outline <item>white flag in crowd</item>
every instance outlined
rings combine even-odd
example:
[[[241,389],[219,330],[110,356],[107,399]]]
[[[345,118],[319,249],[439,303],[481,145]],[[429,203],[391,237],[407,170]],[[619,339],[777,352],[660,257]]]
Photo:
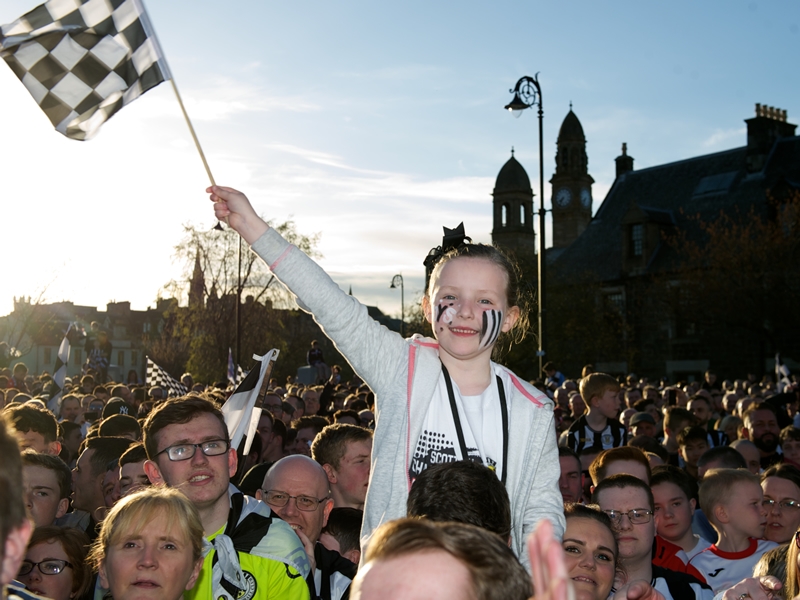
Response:
[[[141,0],[49,0],[11,23],[0,27],[0,55],[25,86],[58,131],[70,139],[88,140],[96,134],[102,124],[124,106],[158,84],[171,78],[165,59]]]
[[[50,411],[59,416],[59,402],[63,392],[70,352],[70,347],[69,335],[72,328],[72,324],[70,324],[59,347],[53,377],[53,386],[51,389],[51,396],[47,404]]]
[[[148,386],[158,386],[167,389],[169,397],[181,396],[188,393],[187,388],[179,381],[170,375],[163,369],[155,363],[148,357],[146,357],[146,377],[145,381]]]
[[[777,388],[779,393],[782,393],[786,387],[792,383],[790,370],[787,365],[781,362],[780,353],[776,353],[775,360],[775,371]]]
[[[245,455],[249,452],[258,424],[261,414],[261,410],[254,410],[261,386],[268,377],[273,365],[279,354],[279,349],[273,349],[264,356],[255,355],[252,357],[260,363],[258,368],[253,368],[221,408],[227,426],[232,448],[238,449],[242,440],[246,439],[245,446],[243,451]]]

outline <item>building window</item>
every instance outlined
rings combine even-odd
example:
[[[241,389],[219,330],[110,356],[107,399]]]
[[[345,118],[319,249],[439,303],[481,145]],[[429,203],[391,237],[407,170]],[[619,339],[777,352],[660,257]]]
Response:
[[[82,363],[82,351],[80,348],[76,348],[72,350],[72,354],[74,358],[74,360],[73,364],[76,366],[80,366]]]
[[[505,227],[508,223],[508,206],[509,205],[505,204],[501,206],[501,226]]]
[[[48,365],[51,363],[52,357],[52,349],[49,347],[45,347],[44,350],[44,364]]]
[[[618,314],[623,314],[625,309],[625,302],[623,293],[620,290],[619,292],[607,293],[605,296],[605,306],[608,311]]]
[[[125,354],[124,351],[118,351],[118,358],[117,363],[120,367],[124,365],[124,358]]]
[[[630,245],[631,255],[635,257],[641,257],[644,253],[644,224],[635,224],[631,226],[630,235]]]

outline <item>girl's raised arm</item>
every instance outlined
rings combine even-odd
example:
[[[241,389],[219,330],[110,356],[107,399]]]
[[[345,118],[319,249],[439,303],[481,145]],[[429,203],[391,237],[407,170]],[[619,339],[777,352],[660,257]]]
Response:
[[[227,220],[228,225],[241,235],[248,244],[252,244],[265,232],[269,229],[268,224],[261,219],[255,211],[246,196],[233,188],[215,185],[207,188],[206,192],[210,194],[210,198],[214,205],[215,217],[219,220]]]

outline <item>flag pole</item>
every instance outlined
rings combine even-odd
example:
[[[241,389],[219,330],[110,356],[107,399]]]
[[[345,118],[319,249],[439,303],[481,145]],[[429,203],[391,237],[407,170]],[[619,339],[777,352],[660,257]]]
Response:
[[[211,184],[216,186],[215,181],[193,126],[184,105],[173,76],[170,80],[171,83],[184,117],[202,161],[208,176]]]
[[[165,70],[172,85],[182,112],[202,161],[211,184],[216,185],[209,166],[194,129],[184,105],[167,60],[148,14],[144,6],[143,0],[133,0],[134,4],[139,6],[141,15],[140,20],[146,32],[156,46],[157,52],[160,57],[159,61]]]

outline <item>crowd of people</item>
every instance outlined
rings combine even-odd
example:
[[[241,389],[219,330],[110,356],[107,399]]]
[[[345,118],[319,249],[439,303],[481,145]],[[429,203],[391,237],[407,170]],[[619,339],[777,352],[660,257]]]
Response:
[[[501,337],[524,334],[525,315],[513,265],[493,247],[464,243],[432,250],[424,309],[436,339],[415,336],[406,340],[374,322],[361,304],[338,288],[322,270],[257,217],[244,196],[227,188],[210,188],[217,218],[227,219],[314,316],[361,378],[342,382],[341,369],[320,367],[321,357],[308,355],[319,381],[310,385],[272,380],[260,401],[258,425],[247,455],[232,447],[221,408],[232,390],[207,386],[183,375],[188,394],[170,399],[162,387],[108,382],[90,373],[67,381],[56,407],[47,401],[49,374],[29,374],[22,363],[0,373],[0,487],[3,593],[10,598],[90,599],[181,598],[372,600],[402,598],[548,600],[767,598],[797,595],[800,539],[800,422],[796,386],[744,380],[718,382],[711,371],[697,383],[649,382],[632,374],[621,380],[586,367],[580,378],[568,379],[549,363],[541,381],[525,382],[490,358]]]

